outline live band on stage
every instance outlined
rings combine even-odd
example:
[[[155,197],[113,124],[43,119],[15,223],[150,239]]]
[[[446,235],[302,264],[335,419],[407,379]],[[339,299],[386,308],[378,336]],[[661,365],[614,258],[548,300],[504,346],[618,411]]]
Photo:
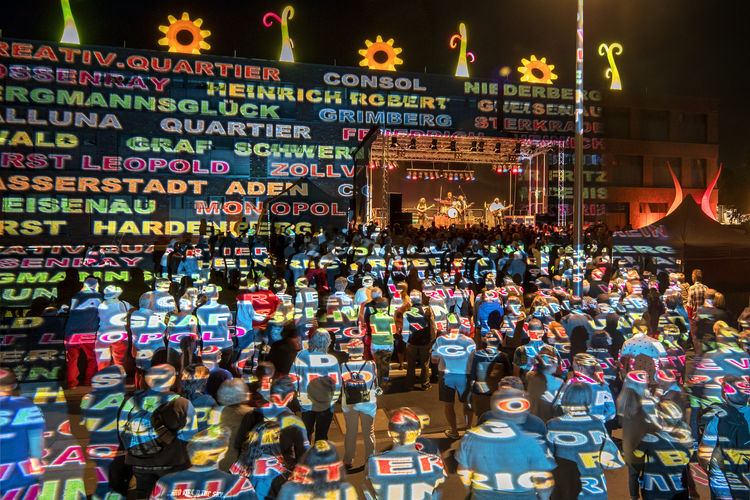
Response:
[[[439,226],[484,224],[489,227],[503,226],[504,212],[512,207],[512,205],[507,206],[496,197],[490,204],[485,202],[481,215],[475,215],[481,210],[470,210],[476,202],[468,202],[464,194],[454,197],[452,192],[448,192],[445,198],[440,197],[433,199],[434,203],[428,204],[424,197],[420,198],[415,208],[416,219],[415,225],[426,227],[432,225]]]

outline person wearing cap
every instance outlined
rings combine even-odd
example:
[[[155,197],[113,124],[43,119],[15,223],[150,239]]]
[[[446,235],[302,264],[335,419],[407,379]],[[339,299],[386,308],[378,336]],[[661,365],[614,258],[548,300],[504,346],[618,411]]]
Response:
[[[377,397],[380,392],[377,380],[377,373],[375,363],[371,360],[364,360],[364,343],[358,339],[350,341],[345,347],[348,354],[348,360],[341,363],[342,391],[341,404],[346,426],[344,464],[347,470],[351,469],[356,452],[360,424],[364,443],[364,453],[365,461],[372,455],[375,445],[374,419],[377,409]],[[355,398],[357,402],[350,402],[351,397]]]
[[[374,280],[373,276],[369,274],[364,274],[361,279],[361,287],[355,292],[354,301],[358,309],[366,302],[370,299],[370,295],[369,291],[374,285]]]
[[[96,373],[98,367],[95,352],[95,346],[99,322],[98,307],[102,302],[103,296],[98,292],[99,282],[95,277],[89,277],[84,280],[82,289],[72,298],[68,319],[65,326],[65,345],[67,365],[67,382],[68,388],[76,388],[79,382],[78,359],[82,353],[86,361],[86,367],[84,385],[90,385],[92,376]]]
[[[590,413],[589,409],[594,401],[594,392],[589,384],[573,381],[566,389],[561,398],[562,416],[551,419],[547,424],[547,444],[558,465],[555,471],[555,487],[552,498],[583,498],[595,500],[607,500],[607,488],[603,469],[622,468],[625,464],[617,447],[607,434],[603,421]]]
[[[750,408],[748,404],[750,397],[750,384],[747,377],[741,378],[727,373],[721,383],[722,401],[718,402],[711,418],[704,431],[698,450],[699,465],[708,473],[712,497],[721,500],[750,498],[750,488],[746,480],[750,472],[750,462],[746,459],[750,454]]]
[[[529,411],[529,400],[522,396],[512,397],[497,391],[492,397],[490,418],[481,424],[467,431],[463,437],[456,455],[458,466],[457,472],[464,486],[469,489],[472,499],[479,500],[505,498],[536,500],[549,498],[554,484],[552,473],[556,465],[546,451],[546,446],[533,437],[523,432],[513,421],[517,415]]]
[[[334,444],[325,440],[319,440],[304,454],[294,469],[291,477],[281,488],[276,500],[298,500],[302,498],[313,500],[350,500],[358,498],[357,489],[346,480],[346,472]]]
[[[396,498],[404,500],[428,500],[440,498],[439,486],[445,481],[447,476],[441,456],[421,451],[417,447],[417,442],[422,430],[421,419],[411,408],[399,408],[390,415],[388,433],[393,442],[393,449],[368,458],[366,468],[366,477],[378,500],[387,500]]]
[[[333,356],[327,353],[331,341],[329,333],[325,330],[319,329],[310,338],[308,349],[300,351],[297,355],[290,374],[297,385],[297,394],[308,436],[312,436],[315,431],[316,440],[326,438],[333,416],[333,406],[339,397],[341,386],[341,372],[337,359]]]
[[[186,445],[187,452],[190,460],[190,467],[185,470],[168,474],[161,477],[155,485],[150,496],[150,500],[185,500],[199,498],[216,498],[256,500],[258,498],[251,482],[246,476],[232,475],[219,469],[217,465],[227,450],[229,441],[229,430],[219,426],[213,426],[194,435]]]
[[[473,417],[473,412],[469,404],[469,399],[471,392],[471,370],[473,357],[476,346],[473,340],[462,333],[458,332],[452,333],[447,331],[436,339],[432,347],[431,354],[433,362],[437,363],[440,374],[439,391],[439,398],[444,404],[444,412],[450,428],[444,432],[448,437],[455,440],[459,438],[454,403],[456,396],[463,405],[465,422],[470,428]]]
[[[133,306],[119,299],[122,292],[121,288],[110,284],[104,290],[103,301],[98,308],[99,323],[95,348],[99,370],[111,365],[111,364],[124,365],[127,356],[128,340],[126,326],[128,313]]]
[[[145,377],[146,389],[138,391],[122,405],[117,420],[117,427],[121,441],[126,452],[125,464],[132,466],[133,472],[136,482],[136,500],[148,499],[159,478],[171,472],[182,470],[190,466],[190,461],[184,445],[197,431],[197,422],[195,418],[195,411],[190,401],[171,391],[176,379],[175,369],[169,364],[159,364],[151,367]],[[158,429],[154,427],[154,415],[158,411],[161,424]]]
[[[659,430],[645,435],[633,454],[643,460],[643,465],[641,495],[644,500],[652,500],[688,498],[697,498],[689,492],[691,482],[689,464],[694,442],[690,431],[683,419],[683,412],[677,404],[671,401],[662,401],[656,406],[657,423]]]
[[[41,460],[44,450],[45,420],[41,410],[27,398],[14,396],[13,393],[17,386],[16,374],[8,367],[0,366],[0,415],[4,416],[0,420],[0,470],[4,471],[0,477],[0,490],[5,498],[27,498],[26,494],[31,492],[34,487],[39,484],[44,468]]]

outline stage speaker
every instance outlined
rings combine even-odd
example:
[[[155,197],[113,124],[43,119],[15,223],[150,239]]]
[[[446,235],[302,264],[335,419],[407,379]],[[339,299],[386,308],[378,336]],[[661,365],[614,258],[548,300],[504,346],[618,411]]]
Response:
[[[389,210],[390,214],[397,214],[402,212],[402,193],[397,193],[391,192],[393,193],[389,193]]]
[[[413,216],[411,213],[400,212],[392,215],[390,219],[390,225],[399,224],[403,228],[413,224]]]

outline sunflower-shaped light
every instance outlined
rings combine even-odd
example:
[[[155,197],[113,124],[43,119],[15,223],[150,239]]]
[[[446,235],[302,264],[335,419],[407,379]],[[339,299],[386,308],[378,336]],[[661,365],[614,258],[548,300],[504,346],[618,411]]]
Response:
[[[169,26],[160,25],[158,29],[166,35],[157,41],[159,44],[169,46],[168,52],[200,54],[201,49],[208,50],[211,46],[204,40],[212,33],[208,30],[200,30],[203,20],[200,18],[191,21],[188,12],[183,12],[181,17],[178,21],[172,14],[168,16]],[[184,32],[190,37],[188,43],[184,43],[178,40],[178,35]]]
[[[538,84],[552,84],[558,77],[552,70],[556,67],[553,65],[548,65],[545,56],[538,60],[535,55],[531,55],[530,59],[522,58],[521,62],[522,66],[517,67],[518,71],[522,74],[521,81]]]
[[[357,52],[364,57],[359,64],[361,66],[367,66],[369,69],[395,71],[395,65],[404,63],[398,56],[403,50],[393,46],[394,42],[393,38],[383,41],[382,37],[378,35],[374,43],[369,40],[365,40],[366,48]]]

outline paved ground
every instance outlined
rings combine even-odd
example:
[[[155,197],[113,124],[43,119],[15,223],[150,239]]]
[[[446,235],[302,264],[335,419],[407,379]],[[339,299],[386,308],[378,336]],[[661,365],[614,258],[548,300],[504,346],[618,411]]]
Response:
[[[376,449],[381,450],[390,447],[390,440],[387,434],[387,425],[389,412],[403,406],[412,406],[421,408],[431,416],[431,422],[423,434],[437,442],[448,470],[448,479],[443,488],[443,498],[457,500],[465,498],[466,492],[456,474],[456,462],[453,458],[460,442],[451,440],[444,435],[443,431],[448,428],[443,412],[443,404],[438,400],[437,383],[427,391],[416,391],[406,392],[400,384],[404,372],[394,370],[394,392],[381,396],[378,401],[379,409],[375,420],[376,434]],[[87,433],[80,425],[80,416],[79,401],[88,388],[80,387],[74,390],[66,392],[71,419],[71,430],[82,445],[88,441]],[[609,494],[610,499],[628,499],[627,468],[623,468],[606,472]],[[337,445],[339,451],[343,456],[345,427],[344,420],[338,407],[328,438]],[[365,481],[363,468],[364,462],[364,449],[360,442],[354,462],[356,468],[349,476],[349,480],[360,489]],[[90,493],[93,489],[95,478],[93,467],[87,467],[86,480]],[[704,499],[710,498],[708,490],[705,486],[699,485],[699,492]],[[459,423],[462,414],[457,404]],[[462,435],[465,426],[458,425]]]

